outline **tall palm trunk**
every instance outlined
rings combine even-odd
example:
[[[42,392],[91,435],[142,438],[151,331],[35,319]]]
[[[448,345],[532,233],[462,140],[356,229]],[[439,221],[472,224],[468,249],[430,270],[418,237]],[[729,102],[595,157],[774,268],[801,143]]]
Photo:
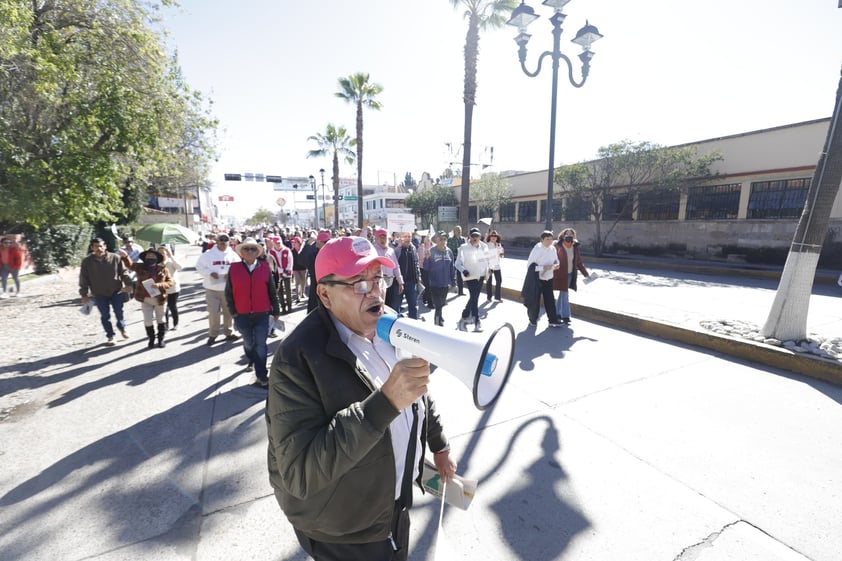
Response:
[[[357,137],[356,139],[357,143],[356,147],[357,151],[357,207],[358,227],[363,229],[364,223],[363,208],[364,204],[363,197],[363,180],[362,176],[363,160],[363,106],[362,101],[358,101],[357,106],[357,121],[356,125]]]
[[[460,202],[459,220],[466,232],[469,228],[469,210],[470,190],[472,121],[477,85],[476,81],[479,33],[479,18],[473,13],[469,19],[465,48],[465,73],[463,99],[465,107],[464,116],[462,174],[461,179]]]
[[[334,198],[334,229],[338,230],[339,226],[339,164],[338,153],[334,150],[333,165],[333,181],[332,179]]]
[[[821,155],[808,192],[804,210],[799,221],[772,308],[761,332],[764,336],[782,340],[806,340],[806,326],[809,301],[818,260],[827,231],[832,206],[842,183],[842,86],[842,76],[840,76],[835,106],[824,149]]]

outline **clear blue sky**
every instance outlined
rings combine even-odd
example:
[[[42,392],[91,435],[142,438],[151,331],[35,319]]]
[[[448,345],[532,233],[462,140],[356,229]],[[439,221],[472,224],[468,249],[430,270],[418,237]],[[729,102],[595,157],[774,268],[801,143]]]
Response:
[[[461,145],[463,125],[463,49],[467,22],[448,0],[181,0],[181,8],[164,10],[169,48],[177,49],[187,82],[214,100],[213,112],[220,120],[220,157],[212,175],[216,195],[234,195],[233,212],[245,217],[261,206],[275,211],[277,195],[268,183],[224,182],[223,172],[252,172],[288,176],[318,176],[318,168],[332,168],[328,159],[306,159],[309,136],[323,131],[327,123],[342,125],[355,135],[355,109],[334,96],[339,77],[362,71],[384,87],[381,112],[365,111],[363,176],[366,184],[401,182],[408,171],[417,179],[425,170],[436,178],[449,164],[445,144]],[[624,139],[671,145],[830,116],[842,64],[842,11],[835,0],[572,0],[568,5],[561,50],[578,63],[579,47],[569,42],[588,19],[605,37],[592,46],[595,53],[588,82],[580,90],[570,86],[562,65],[558,99],[556,165],[592,158],[600,146]],[[528,78],[519,67],[514,28],[509,26],[481,35],[477,98],[473,127],[473,148],[494,147],[494,171],[547,169],[551,75],[548,63],[537,78]],[[540,53],[551,48],[550,10],[538,0],[528,2],[542,18],[532,24],[527,65],[533,71]],[[354,177],[356,167],[341,165],[341,177]]]

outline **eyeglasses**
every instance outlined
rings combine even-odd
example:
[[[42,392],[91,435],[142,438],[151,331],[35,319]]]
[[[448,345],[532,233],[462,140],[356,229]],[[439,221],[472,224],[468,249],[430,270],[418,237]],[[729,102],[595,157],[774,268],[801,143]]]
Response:
[[[375,284],[378,288],[382,292],[393,284],[394,277],[390,276],[378,276],[371,279],[364,279],[356,281],[352,283],[330,280],[320,281],[323,283],[321,284],[347,286],[352,287],[355,294],[364,295],[373,291]]]

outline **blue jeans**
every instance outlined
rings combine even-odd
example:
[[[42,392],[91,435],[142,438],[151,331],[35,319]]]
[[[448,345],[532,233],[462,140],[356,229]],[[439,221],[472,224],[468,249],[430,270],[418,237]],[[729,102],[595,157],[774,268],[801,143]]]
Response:
[[[266,365],[268,352],[266,343],[269,329],[269,312],[250,314],[239,314],[234,319],[234,323],[237,329],[242,335],[245,354],[249,360],[254,366],[257,379],[265,382],[268,378]]]
[[[569,287],[572,280],[573,272],[568,273],[568,290],[559,291],[559,296],[556,302],[556,310],[559,318],[571,318],[571,313],[569,299]]]
[[[418,319],[417,302],[417,286],[415,281],[406,281],[404,285],[403,293],[395,292],[393,309],[394,308],[396,312],[400,312],[400,307],[404,297],[406,297],[408,309],[408,317],[412,319]]]
[[[121,331],[125,329],[125,324],[123,312],[124,298],[122,291],[118,291],[109,296],[94,296],[94,300],[101,317],[101,322],[106,334],[108,338],[114,337],[115,332],[111,322],[110,311],[113,307],[117,328]]]

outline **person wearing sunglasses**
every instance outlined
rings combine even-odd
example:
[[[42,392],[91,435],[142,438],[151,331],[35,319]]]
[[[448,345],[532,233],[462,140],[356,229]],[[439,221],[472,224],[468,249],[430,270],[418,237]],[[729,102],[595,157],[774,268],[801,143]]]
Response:
[[[247,370],[254,369],[257,384],[263,387],[268,385],[267,357],[268,351],[266,342],[270,328],[270,314],[276,322],[280,315],[280,305],[276,286],[270,265],[263,257],[266,251],[255,239],[248,237],[236,247],[241,260],[230,267],[225,288],[225,297],[228,308],[232,313],[235,326],[242,336],[245,354],[249,362]]]
[[[450,459],[449,446],[433,400],[427,393],[431,365],[421,357],[398,360],[395,347],[377,335],[377,322],[384,313],[386,288],[392,281],[381,270],[395,267],[392,259],[379,255],[367,238],[351,236],[332,239],[321,248],[315,262],[319,306],[305,317],[278,347],[271,365],[266,413],[269,440],[268,469],[276,497],[305,552],[317,559],[351,561],[401,561],[407,558],[409,534],[409,508],[412,503],[412,483],[418,479],[426,447],[432,449],[434,462],[442,477],[454,477],[457,464]]]
[[[559,296],[556,302],[556,312],[559,319],[566,325],[570,324],[571,311],[569,299],[569,290],[577,291],[577,271],[581,273],[586,279],[590,276],[583,262],[579,248],[580,244],[576,237],[576,231],[572,228],[565,228],[559,234],[555,245],[559,266],[553,273],[553,289],[559,291]]]

